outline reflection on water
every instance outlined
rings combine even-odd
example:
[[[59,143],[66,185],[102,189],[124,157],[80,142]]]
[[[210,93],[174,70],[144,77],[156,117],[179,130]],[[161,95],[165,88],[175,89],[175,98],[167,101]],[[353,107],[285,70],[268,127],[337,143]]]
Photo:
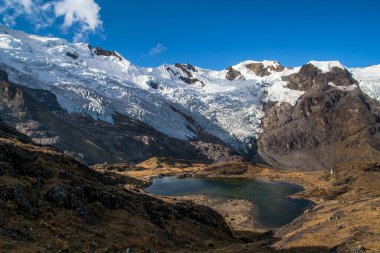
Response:
[[[293,199],[286,197],[302,190],[299,186],[283,183],[277,183],[258,180],[244,179],[196,178],[190,178],[180,179],[173,177],[156,178],[153,182],[146,190],[147,192],[158,195],[169,196],[179,196],[190,195],[209,194],[219,198],[234,199],[245,199],[252,200],[255,205],[255,211],[254,215],[259,224],[265,227],[272,228],[280,227],[288,223],[312,206],[312,202],[302,199]]]

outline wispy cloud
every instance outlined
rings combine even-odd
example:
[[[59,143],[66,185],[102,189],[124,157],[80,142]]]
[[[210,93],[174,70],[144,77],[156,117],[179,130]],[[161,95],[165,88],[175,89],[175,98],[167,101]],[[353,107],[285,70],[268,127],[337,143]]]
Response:
[[[85,39],[89,33],[93,33],[98,30],[101,30],[103,23],[100,16],[100,6],[93,0],[53,0],[48,2],[40,0],[0,0],[0,14],[2,22],[8,26],[12,26],[16,25],[18,17],[23,17],[24,18],[34,25],[37,30],[52,26],[58,17],[63,17],[64,21],[61,25],[61,28],[66,31],[70,28],[73,28],[75,34],[74,39]]]
[[[162,53],[168,49],[163,45],[159,43],[160,44],[158,44],[152,48],[150,50],[149,54],[150,56],[154,56]]]
[[[9,26],[13,26],[16,25],[16,19],[21,16],[23,16],[29,21],[34,24],[39,23],[43,24],[39,18],[44,13],[40,13],[40,9],[36,8],[38,9],[33,8],[37,5],[30,0],[0,0],[0,14],[2,17],[2,21],[5,25]],[[35,11],[31,10],[35,9]]]

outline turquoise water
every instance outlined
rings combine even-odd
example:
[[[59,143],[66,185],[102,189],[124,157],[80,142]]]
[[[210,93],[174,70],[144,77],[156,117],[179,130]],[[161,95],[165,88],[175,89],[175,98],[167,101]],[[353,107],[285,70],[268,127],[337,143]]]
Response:
[[[205,194],[220,198],[229,199],[243,199],[252,200],[255,205],[255,210],[253,214],[259,225],[268,228],[277,228],[289,223],[298,216],[314,204],[310,201],[302,199],[292,199],[287,197],[302,190],[302,187],[290,184],[269,182],[260,180],[244,179],[206,178],[189,178],[179,179],[175,177],[164,177],[155,179],[152,184],[144,190],[152,194],[164,196],[180,196]]]

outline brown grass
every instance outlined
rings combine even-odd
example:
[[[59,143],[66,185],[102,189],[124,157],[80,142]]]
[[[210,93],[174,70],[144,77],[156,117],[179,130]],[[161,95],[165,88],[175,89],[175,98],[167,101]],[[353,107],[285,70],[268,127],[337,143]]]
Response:
[[[147,169],[137,172],[127,172],[131,176],[143,175],[144,179],[148,180],[158,175],[179,175],[186,173],[196,176],[207,177],[228,177],[257,178],[294,183],[304,187],[304,191],[293,196],[310,199],[317,204],[314,208],[299,217],[291,223],[277,230],[274,236],[279,239],[274,244],[275,249],[280,250],[302,249],[306,250],[319,249],[325,250],[334,248],[339,252],[345,252],[357,249],[369,252],[380,252],[380,165],[373,161],[361,161],[338,165],[333,170],[333,175],[328,171],[319,171],[307,172],[287,170],[279,170],[259,165],[246,163],[241,161],[232,161],[234,162],[219,163],[211,165],[181,166],[171,167],[167,165],[163,166],[156,163],[154,169],[148,166]],[[243,215],[248,206],[243,206],[240,213],[232,210],[230,214],[226,205],[220,205],[213,200],[198,196],[196,197],[184,197],[197,203],[209,206],[220,212],[232,228],[238,229],[244,226],[229,222],[229,215]],[[234,252],[228,246],[225,252]],[[244,246],[233,246],[242,250]],[[255,231],[255,227],[250,230]]]

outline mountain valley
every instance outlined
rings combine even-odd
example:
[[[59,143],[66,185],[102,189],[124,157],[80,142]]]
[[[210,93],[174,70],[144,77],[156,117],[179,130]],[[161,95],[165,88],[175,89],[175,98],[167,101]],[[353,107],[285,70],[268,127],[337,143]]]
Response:
[[[337,61],[311,61],[297,67],[282,66],[278,61],[246,61],[218,70],[210,70],[184,63],[166,64],[153,68],[135,66],[116,51],[111,51],[85,43],[72,43],[63,39],[33,35],[0,26],[0,252],[283,252],[318,252],[379,252],[380,245],[380,65],[358,68],[350,68]],[[312,201],[313,205],[288,224],[274,228],[259,226],[254,214],[258,207],[255,202],[231,197],[222,199],[212,194],[177,196],[155,196],[145,189],[157,179],[165,177],[261,180],[266,182],[289,183],[302,187],[302,191],[286,198]]]

